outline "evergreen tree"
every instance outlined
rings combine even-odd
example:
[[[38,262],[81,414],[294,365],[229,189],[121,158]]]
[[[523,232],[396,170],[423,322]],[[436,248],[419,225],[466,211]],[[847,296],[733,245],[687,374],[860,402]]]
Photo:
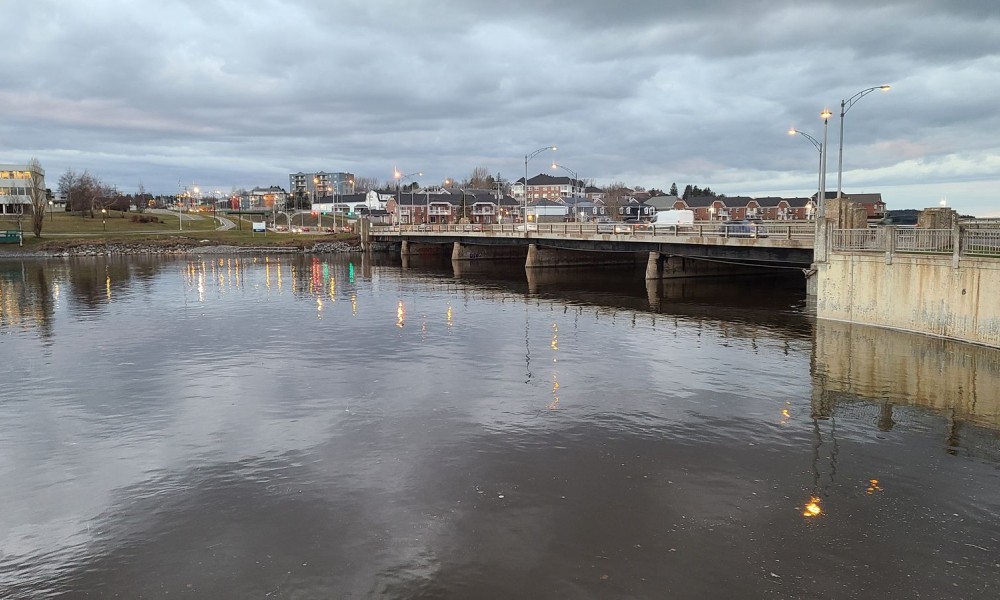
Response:
[[[673,196],[678,196],[678,189],[676,183],[672,183],[672,184],[669,190],[669,194]]]

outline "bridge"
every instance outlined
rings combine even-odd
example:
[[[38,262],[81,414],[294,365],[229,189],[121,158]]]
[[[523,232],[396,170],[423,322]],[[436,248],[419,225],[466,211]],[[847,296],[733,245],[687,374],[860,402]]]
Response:
[[[811,222],[768,222],[755,225],[753,229],[727,227],[722,223],[698,222],[691,226],[637,225],[619,223],[540,223],[491,225],[481,224],[451,224],[372,226],[365,237],[376,243],[400,243],[402,255],[439,253],[449,249],[454,260],[500,259],[524,259],[526,268],[553,266],[574,266],[634,262],[637,256],[648,255],[647,278],[681,277],[745,273],[747,268],[808,268],[813,261],[815,224]]]

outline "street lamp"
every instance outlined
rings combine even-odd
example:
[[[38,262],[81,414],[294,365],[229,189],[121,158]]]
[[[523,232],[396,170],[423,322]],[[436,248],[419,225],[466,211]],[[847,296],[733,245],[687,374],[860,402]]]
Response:
[[[568,172],[573,176],[573,180],[570,187],[571,187],[570,194],[571,197],[575,196],[574,192],[577,185],[580,183],[578,173],[562,165],[553,162],[551,166],[552,169],[560,168]]]
[[[828,109],[824,109],[820,115],[824,123],[824,134],[821,151],[820,168],[819,197],[817,201],[817,212],[818,222],[825,218],[826,171],[827,165],[828,131],[828,120],[832,114]]]
[[[107,232],[106,231],[106,219],[107,211],[106,207],[101,209],[102,215],[102,223],[103,231]]]
[[[882,91],[887,91],[891,89],[891,85],[882,85],[864,89],[848,99],[841,102],[840,123],[839,141],[838,164],[837,198],[841,198],[842,194],[842,167],[843,147],[844,125],[844,118],[846,114],[855,103],[865,96],[877,90]]]
[[[49,200],[48,203],[50,210],[50,221],[54,218],[53,215],[53,206],[54,204],[52,200]]]
[[[553,151],[557,150],[557,146],[547,146],[538,149],[524,156],[524,174],[523,197],[523,206],[522,217],[525,222],[527,218],[528,170],[528,164],[530,159],[545,151]],[[525,227],[525,233],[527,236],[527,227]]]
[[[807,133],[806,133],[793,128],[788,131],[789,135],[793,136],[797,134],[801,135],[807,139],[817,150],[819,154],[819,165],[818,172],[819,180],[818,184],[817,203],[819,202],[819,193],[824,193],[822,177],[823,177],[823,148],[820,142]]]
[[[401,204],[400,187],[402,180],[413,175],[422,176],[422,172],[417,172],[403,175],[398,169],[394,174],[394,178],[397,179],[397,226],[401,225]]]

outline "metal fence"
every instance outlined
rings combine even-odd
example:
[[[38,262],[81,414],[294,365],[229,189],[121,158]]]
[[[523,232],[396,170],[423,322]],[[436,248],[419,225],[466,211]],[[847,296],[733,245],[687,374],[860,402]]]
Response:
[[[953,229],[924,229],[908,227],[899,227],[856,229],[836,229],[832,231],[831,247],[832,251],[849,252],[879,252],[921,254],[955,254],[969,256],[1000,256],[1000,226],[984,227],[981,223],[974,226],[962,225],[957,232]]]

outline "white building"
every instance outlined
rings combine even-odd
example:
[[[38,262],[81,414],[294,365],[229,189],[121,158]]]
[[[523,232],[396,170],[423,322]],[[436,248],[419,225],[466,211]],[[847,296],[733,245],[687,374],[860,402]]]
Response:
[[[32,176],[28,165],[0,164],[0,214],[20,214],[25,212],[25,205],[31,206],[30,189],[32,185]],[[41,177],[40,186],[45,189],[44,170],[39,168],[37,174]]]

